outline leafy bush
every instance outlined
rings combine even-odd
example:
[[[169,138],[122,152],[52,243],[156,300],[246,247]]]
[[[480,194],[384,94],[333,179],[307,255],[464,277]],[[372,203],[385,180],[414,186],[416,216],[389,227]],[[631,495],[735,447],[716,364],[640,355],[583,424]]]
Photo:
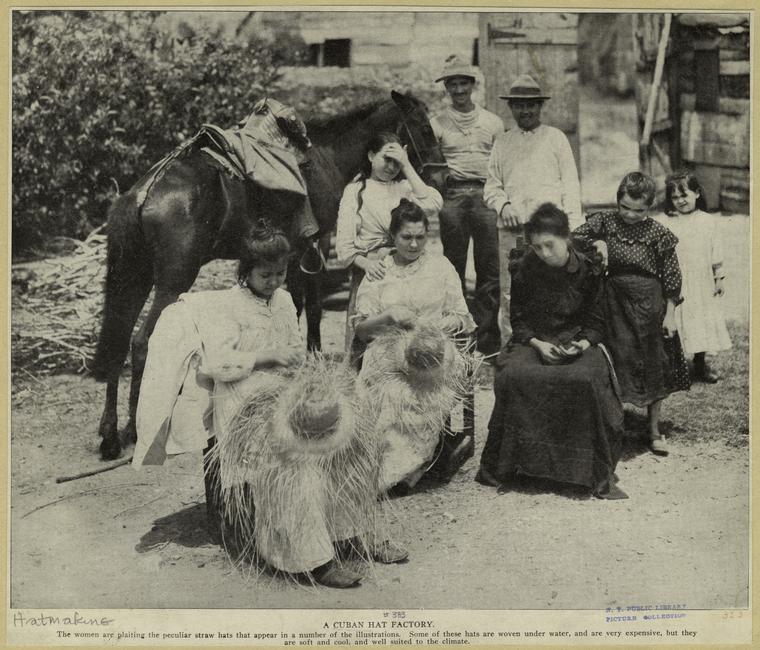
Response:
[[[14,254],[31,249],[54,235],[81,237],[102,222],[117,186],[123,191],[134,183],[151,165],[208,122],[228,127],[249,113],[253,102],[276,87],[279,64],[291,62],[298,53],[291,39],[238,41],[226,40],[218,34],[194,34],[181,40],[156,26],[157,12],[17,12],[13,12],[12,129],[12,193]]]

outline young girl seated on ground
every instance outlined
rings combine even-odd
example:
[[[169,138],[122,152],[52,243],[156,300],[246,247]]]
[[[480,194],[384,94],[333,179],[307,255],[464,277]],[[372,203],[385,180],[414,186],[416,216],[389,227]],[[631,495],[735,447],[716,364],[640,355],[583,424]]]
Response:
[[[292,379],[282,377],[304,361],[304,348],[292,299],[283,288],[290,248],[284,233],[262,222],[242,245],[237,285],[227,290],[182,294],[178,302],[165,308],[150,339],[149,350],[137,411],[138,438],[133,465],[162,464],[167,455],[207,449],[215,463],[205,462],[208,477],[214,464],[226,494],[251,494],[250,512],[237,513],[233,526],[243,518],[255,519],[255,527],[244,522],[247,541],[255,544],[255,555],[272,567],[289,574],[306,574],[318,583],[333,587],[357,586],[362,575],[340,563],[333,544],[361,533],[335,522],[352,521],[341,510],[343,505],[324,486],[323,476],[308,459],[324,450],[309,445],[310,437],[326,448],[342,413],[336,404],[330,404],[301,429],[306,432],[299,441],[289,419],[273,424],[241,430],[241,414],[253,421],[258,414],[245,412],[253,402],[273,411]],[[228,519],[231,504],[219,496],[219,477],[206,490],[211,522],[218,525]],[[370,503],[375,504],[376,482],[370,469],[363,476],[361,494],[370,495]],[[219,454],[210,449],[226,448],[233,433],[241,443],[238,454]],[[397,561],[407,556],[385,544],[378,560]],[[286,473],[291,479],[275,494],[270,486]],[[368,457],[362,465],[370,468],[374,460]],[[343,456],[352,454],[355,447],[348,447]],[[332,537],[340,529],[346,537]],[[364,500],[355,509],[365,508]]]

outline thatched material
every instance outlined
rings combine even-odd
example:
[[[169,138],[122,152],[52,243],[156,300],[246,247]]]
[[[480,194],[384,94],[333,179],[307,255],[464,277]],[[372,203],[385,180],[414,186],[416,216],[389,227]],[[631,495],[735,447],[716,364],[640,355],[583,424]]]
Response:
[[[32,265],[24,264],[14,265],[12,269],[13,296],[12,303],[12,360],[14,368],[23,368],[34,373],[45,374],[63,370],[81,372],[87,369],[87,363],[93,354],[102,311],[102,286],[105,276],[106,239],[101,227],[93,231],[84,241],[75,242],[75,251],[71,254]]]
[[[365,418],[375,423],[377,434],[380,440],[388,435],[406,438],[411,448],[425,456],[425,450],[432,452],[444,431],[452,409],[473,389],[473,377],[479,361],[472,355],[472,346],[458,345],[435,325],[423,324],[409,330],[393,329],[384,332],[373,341],[365,353],[360,379],[361,390],[365,396],[363,407],[366,413]],[[380,489],[389,489],[394,483],[388,467],[381,469]]]
[[[220,471],[219,486],[226,520],[232,524],[237,550],[242,559],[260,558],[273,566],[289,572],[301,572],[316,568],[310,559],[319,555],[332,556],[333,541],[353,539],[352,545],[366,557],[377,532],[377,474],[379,455],[372,428],[357,407],[353,376],[347,368],[328,361],[323,356],[313,356],[291,377],[271,375],[271,385],[249,398],[234,419],[227,435],[220,439],[213,453],[217,455]]]

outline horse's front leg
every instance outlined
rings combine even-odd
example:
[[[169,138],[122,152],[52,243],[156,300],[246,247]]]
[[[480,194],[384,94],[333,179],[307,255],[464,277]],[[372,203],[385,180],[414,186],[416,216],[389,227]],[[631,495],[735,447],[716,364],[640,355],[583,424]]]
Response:
[[[307,328],[307,349],[310,351],[321,351],[321,345],[322,294],[322,287],[324,276],[324,271],[317,274],[304,277],[305,305]]]
[[[131,380],[129,402],[129,415],[127,424],[121,433],[121,439],[124,446],[133,444],[137,441],[136,422],[136,415],[140,389],[143,374],[147,358],[149,338],[161,313],[166,306],[175,302],[180,294],[187,289],[178,290],[162,289],[157,289],[151,307],[144,322],[133,339],[131,349]]]
[[[297,317],[300,318],[304,308],[304,300],[303,273],[300,268],[300,263],[298,259],[291,259],[288,264],[287,275],[287,289],[290,294],[296,309]]]
[[[116,377],[110,377],[107,381],[105,406],[100,420],[98,433],[103,439],[100,445],[100,452],[103,459],[107,460],[115,458],[119,455],[121,448],[118,437],[117,420],[117,401],[119,376],[117,372]]]
[[[321,322],[323,314],[322,300],[323,288],[326,277],[326,270],[323,263],[320,271],[312,275],[304,275],[303,281],[304,285],[305,307],[307,323],[307,347],[309,351],[321,351]],[[320,236],[318,243],[322,262],[328,258],[330,247],[330,232]]]

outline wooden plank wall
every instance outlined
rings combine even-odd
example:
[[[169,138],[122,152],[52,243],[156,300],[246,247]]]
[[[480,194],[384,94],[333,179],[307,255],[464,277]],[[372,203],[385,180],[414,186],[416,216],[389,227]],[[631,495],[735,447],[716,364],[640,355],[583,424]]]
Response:
[[[740,24],[742,16],[725,16],[712,22],[704,15],[683,15],[678,30],[679,99],[681,114],[680,144],[684,163],[694,169],[704,187],[709,208],[730,212],[748,213],[750,184],[749,166],[751,145],[750,134],[750,37],[749,26]],[[702,65],[705,60],[712,62],[710,66]]]
[[[329,11],[325,12],[302,12],[301,33],[306,43],[321,43],[328,39],[351,39],[351,65],[356,67],[377,65],[401,67],[413,65],[425,67],[432,74],[439,69],[450,54],[456,53],[469,63],[472,58],[474,42],[478,35],[477,14],[470,12],[421,12],[401,11],[383,12],[361,11],[342,12]]]

